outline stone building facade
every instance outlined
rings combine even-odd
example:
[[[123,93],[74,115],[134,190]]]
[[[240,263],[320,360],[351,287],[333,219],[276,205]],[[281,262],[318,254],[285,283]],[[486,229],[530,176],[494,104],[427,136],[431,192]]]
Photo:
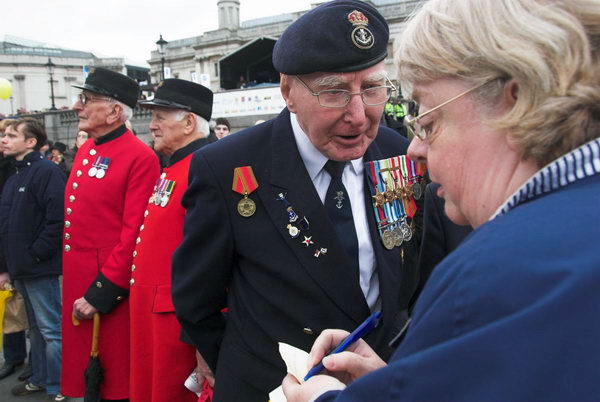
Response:
[[[151,53],[150,63],[152,81],[157,82],[162,76],[163,58],[167,78],[179,78],[198,82],[209,87],[216,92],[223,89],[223,82],[220,69],[222,60],[231,54],[258,38],[268,38],[276,40],[291,23],[309,10],[306,10],[261,18],[239,23],[239,16],[240,0],[219,0],[217,4],[219,11],[219,29],[206,32],[199,36],[169,41],[165,53],[161,55],[157,50]],[[388,44],[388,57],[386,61],[386,68],[391,77],[395,77],[395,69],[393,63],[393,40],[402,32],[404,24],[409,16],[425,0],[366,0],[380,11],[387,21],[390,27],[390,40]],[[313,4],[314,7],[322,2]]]
[[[12,97],[7,100],[0,100],[0,113],[6,116],[16,114],[20,111],[34,112],[51,109],[52,103],[52,90],[54,94],[54,104],[56,109],[69,109],[80,91],[70,85],[84,83],[84,68],[91,66],[105,67],[128,75],[139,80],[147,80],[149,68],[132,63],[122,58],[104,58],[96,57],[93,53],[62,48],[26,39],[6,35],[0,42],[0,78],[4,78],[10,81],[12,85]],[[52,73],[52,88],[50,84],[50,72],[47,65],[49,61],[54,65]]]

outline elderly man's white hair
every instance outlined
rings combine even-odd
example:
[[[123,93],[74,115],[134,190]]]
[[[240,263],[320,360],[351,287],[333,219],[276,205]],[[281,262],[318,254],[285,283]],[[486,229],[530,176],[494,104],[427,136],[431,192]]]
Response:
[[[107,100],[111,103],[117,104],[121,106],[122,110],[121,119],[120,117],[121,123],[125,123],[126,121],[131,119],[133,116],[133,109],[129,106],[113,98],[107,98]]]
[[[209,124],[207,120],[196,114],[182,110],[176,112],[175,120],[180,121],[184,119],[187,113],[191,113],[195,117],[196,123],[196,132],[201,133],[203,138],[208,137],[210,133]]]

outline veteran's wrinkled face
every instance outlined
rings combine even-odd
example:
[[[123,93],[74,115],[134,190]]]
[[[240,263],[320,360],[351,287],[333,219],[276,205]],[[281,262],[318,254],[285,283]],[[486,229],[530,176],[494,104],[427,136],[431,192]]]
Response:
[[[175,151],[181,147],[185,137],[187,120],[185,114],[187,113],[176,110],[157,107],[152,110],[152,118],[149,127],[154,140],[154,149],[168,156],[172,155]],[[182,112],[185,116],[180,116]]]
[[[106,134],[105,130],[108,125],[113,122],[114,118],[111,118],[117,105],[108,98],[88,91],[83,91],[73,106],[73,110],[77,112],[79,120],[79,130],[87,132],[91,138],[97,138],[102,135]]]
[[[315,73],[299,77],[309,86],[310,90],[292,76],[282,75],[281,90],[290,112],[295,113],[300,126],[317,149],[329,159],[339,161],[347,161],[362,157],[376,136],[383,111],[384,105],[368,106],[363,103],[360,95],[353,95],[346,106],[339,108],[329,108],[321,106],[317,97],[312,95],[310,91],[317,92],[329,89],[342,89],[357,93],[372,87],[386,85],[384,70],[384,63],[380,62],[374,66],[360,71],[349,73]]]
[[[497,207],[493,204],[501,202],[496,199],[496,179],[500,177],[503,157],[509,164],[513,163],[508,154],[514,152],[507,147],[506,133],[492,128],[483,121],[481,113],[473,94],[468,94],[423,117],[419,122],[428,135],[434,141],[414,139],[411,143],[408,152],[409,157],[414,160],[426,160],[431,180],[441,185],[437,194],[445,199],[445,211],[449,218],[457,224],[477,226],[490,217],[490,211]],[[439,79],[431,82],[415,84],[412,96],[420,105],[421,114],[470,88],[464,82],[454,79]]]

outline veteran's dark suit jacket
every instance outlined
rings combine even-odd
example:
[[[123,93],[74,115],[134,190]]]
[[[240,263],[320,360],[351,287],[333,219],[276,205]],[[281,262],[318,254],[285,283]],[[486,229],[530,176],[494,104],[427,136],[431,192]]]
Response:
[[[298,151],[286,108],[277,118],[235,134],[199,150],[193,157],[190,168],[189,185],[181,204],[187,209],[183,242],[174,254],[172,288],[176,312],[184,330],[216,374],[215,401],[266,401],[270,391],[279,386],[287,371],[278,351],[278,341],[309,351],[318,333],[327,328],[341,328],[351,331],[369,316],[370,312],[358,282],[358,273],[347,271],[350,265]],[[378,236],[369,194],[365,194],[371,234],[380,282],[383,318],[378,328],[366,339],[382,356],[389,356],[392,350],[386,345],[403,324],[400,312],[406,309],[416,275],[403,267],[399,248],[385,250]],[[232,190],[234,168],[251,166],[260,187],[248,196],[256,203],[256,211],[252,217],[242,217],[237,210],[237,204],[244,197]],[[382,127],[365,155],[365,161],[405,154],[408,144],[406,139],[389,129]],[[288,216],[284,204],[276,198],[283,191],[297,214],[308,218],[310,229],[294,240],[288,233]],[[317,245],[327,248],[327,253],[317,258],[314,254]],[[305,234],[316,243],[308,247],[302,243]],[[230,307],[226,323],[220,311],[225,306]]]

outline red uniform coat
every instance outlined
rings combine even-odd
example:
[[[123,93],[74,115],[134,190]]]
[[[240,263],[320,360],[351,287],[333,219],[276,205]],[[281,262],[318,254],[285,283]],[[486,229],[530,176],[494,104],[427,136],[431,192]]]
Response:
[[[177,158],[182,158],[164,170],[161,179],[175,182],[167,203],[163,202],[166,193],[160,193],[162,187],[168,188],[169,182],[158,180],[147,208],[147,212],[139,235],[140,241],[134,254],[130,294],[131,341],[131,374],[130,401],[135,402],[162,402],[166,401],[191,402],[197,401],[198,397],[184,386],[184,382],[196,366],[195,351],[194,347],[179,340],[181,328],[176,318],[171,296],[171,255],[182,240],[185,211],[181,205],[181,198],[187,188],[188,178],[188,170],[191,159],[191,153],[207,142],[204,140],[197,140],[175,153],[171,159],[171,163]]]
[[[84,393],[84,371],[89,361],[92,333],[92,320],[83,320],[77,328],[71,322],[73,302],[82,296],[102,313],[99,344],[100,358],[105,372],[100,395],[106,399],[121,399],[129,397],[129,308],[127,300],[133,251],[147,202],[160,171],[158,160],[154,152],[123,126],[95,141],[89,139],[77,153],[65,193],[65,221],[63,255],[63,303],[62,394],[73,397],[81,397]],[[103,174],[91,178],[92,169],[97,161],[107,164]]]

